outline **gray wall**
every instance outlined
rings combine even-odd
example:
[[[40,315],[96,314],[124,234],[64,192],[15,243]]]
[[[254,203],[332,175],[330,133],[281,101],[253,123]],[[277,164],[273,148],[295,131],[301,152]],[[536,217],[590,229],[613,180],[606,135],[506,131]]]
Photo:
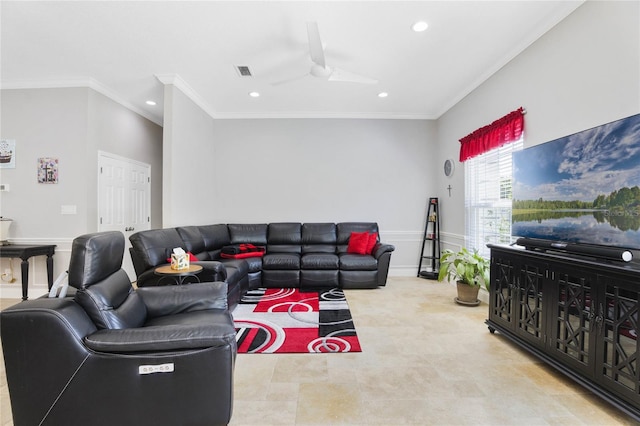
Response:
[[[216,159],[214,152],[214,144],[216,137],[213,130],[214,120],[174,85],[165,85],[164,95],[163,168],[163,227],[208,224],[213,223],[214,213],[217,204],[221,201],[215,197],[217,184],[215,178],[214,163]]]
[[[414,274],[428,197],[433,195],[435,190],[432,159],[435,151],[435,122],[426,120],[297,119],[207,120],[200,109],[175,87],[169,84],[165,89],[165,105],[171,116],[165,115],[165,152],[171,155],[165,155],[164,226],[194,224],[298,221],[303,222],[378,221],[383,241],[396,245],[397,250],[392,259],[392,268],[398,273]]]
[[[610,2],[588,1],[441,117],[438,121],[439,165],[447,158],[458,159],[460,138],[521,106],[528,110],[525,119],[525,147],[542,143],[589,128],[632,115],[640,113],[640,2]],[[457,162],[455,175],[451,179],[438,172],[438,191],[443,200],[442,230],[446,248],[455,249],[464,243],[464,166]],[[454,188],[450,199],[445,189],[449,184]]]
[[[56,275],[67,269],[71,242],[76,236],[97,230],[97,163],[99,150],[151,164],[152,178],[152,227],[161,227],[162,128],[89,88],[65,88],[61,89],[18,89],[1,91],[0,138],[16,140],[16,167],[12,169],[0,169],[0,183],[10,184],[10,192],[0,192],[0,215],[14,219],[10,233],[14,243],[57,244],[54,266]],[[38,157],[55,157],[59,159],[59,184],[37,184],[37,161]],[[13,284],[0,283],[0,293],[4,295],[19,290],[20,260],[0,259],[0,273],[12,264],[17,281]],[[30,260],[30,283],[47,283],[43,256]],[[62,215],[60,207],[64,205],[76,205],[76,215]],[[42,295],[41,288],[29,294]]]
[[[419,246],[426,213],[427,198],[436,192],[432,161],[436,138],[435,122],[426,120],[301,119],[279,120],[215,120],[216,179],[218,186],[217,222],[267,222],[290,221],[311,222],[378,221],[382,240],[396,246],[391,265],[391,274],[412,275],[416,273]]]

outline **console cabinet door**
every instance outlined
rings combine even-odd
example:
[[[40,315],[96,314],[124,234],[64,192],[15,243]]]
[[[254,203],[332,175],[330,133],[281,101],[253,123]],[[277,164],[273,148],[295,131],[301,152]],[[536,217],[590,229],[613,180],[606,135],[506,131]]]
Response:
[[[545,318],[546,309],[545,308],[546,299],[543,295],[547,285],[548,267],[546,263],[538,262],[523,257],[522,262],[519,267],[519,274],[515,299],[515,328],[516,334],[544,350],[547,333],[547,326],[548,322]]]
[[[519,270],[519,263],[516,256],[510,255],[496,250],[492,250],[490,272],[490,304],[489,319],[496,324],[509,330],[513,331],[515,322],[514,308]]]
[[[637,406],[640,404],[640,346],[638,342],[638,322],[640,310],[640,287],[638,282],[621,276],[611,275],[600,277],[602,291],[598,309],[598,356],[596,374],[596,380],[609,389]]]
[[[596,297],[597,276],[578,268],[557,266],[551,270],[551,303],[549,331],[550,337],[548,346],[550,355],[558,359],[572,369],[593,377],[595,361],[595,325],[596,310],[594,304]]]

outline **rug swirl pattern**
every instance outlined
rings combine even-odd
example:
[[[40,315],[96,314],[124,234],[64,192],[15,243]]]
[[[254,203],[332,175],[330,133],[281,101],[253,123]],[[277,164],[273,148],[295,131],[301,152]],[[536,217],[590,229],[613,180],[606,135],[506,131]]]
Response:
[[[233,312],[234,321],[237,333],[238,353],[305,353],[338,352],[362,352],[346,299],[342,289],[302,290],[295,288],[270,289],[260,288],[247,293]]]

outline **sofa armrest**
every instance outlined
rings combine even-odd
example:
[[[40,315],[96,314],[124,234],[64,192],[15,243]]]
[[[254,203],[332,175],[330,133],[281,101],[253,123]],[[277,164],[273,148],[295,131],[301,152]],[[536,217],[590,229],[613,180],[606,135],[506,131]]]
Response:
[[[229,314],[225,312],[217,312],[218,315],[226,317],[217,321],[215,316],[207,321],[202,321],[196,324],[190,323],[153,326],[127,329],[103,329],[84,338],[85,346],[95,351],[109,353],[142,353],[172,351],[226,346],[235,343],[235,330]]]
[[[203,277],[203,281],[225,281],[227,278],[227,273],[225,265],[222,262],[213,260],[208,260],[206,261],[201,261],[193,262],[193,264],[199,265],[203,267],[203,270],[199,276]]]
[[[181,313],[185,312],[200,311],[210,309],[220,309],[224,310],[228,308],[227,301],[227,284],[223,282],[211,282],[207,283],[197,283],[179,286],[147,287],[138,289],[137,292],[141,298],[147,309],[147,317],[152,318]]]
[[[372,255],[377,259],[379,259],[383,254],[388,252],[392,252],[395,250],[395,246],[378,242],[374,247],[372,251]]]

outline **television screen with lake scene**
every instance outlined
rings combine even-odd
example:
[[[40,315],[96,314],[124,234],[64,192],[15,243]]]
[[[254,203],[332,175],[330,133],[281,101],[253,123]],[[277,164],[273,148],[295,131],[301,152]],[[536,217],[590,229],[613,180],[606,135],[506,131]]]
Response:
[[[640,249],[640,114],[638,114],[549,142],[528,148],[513,154],[512,211],[512,236],[631,249]]]

